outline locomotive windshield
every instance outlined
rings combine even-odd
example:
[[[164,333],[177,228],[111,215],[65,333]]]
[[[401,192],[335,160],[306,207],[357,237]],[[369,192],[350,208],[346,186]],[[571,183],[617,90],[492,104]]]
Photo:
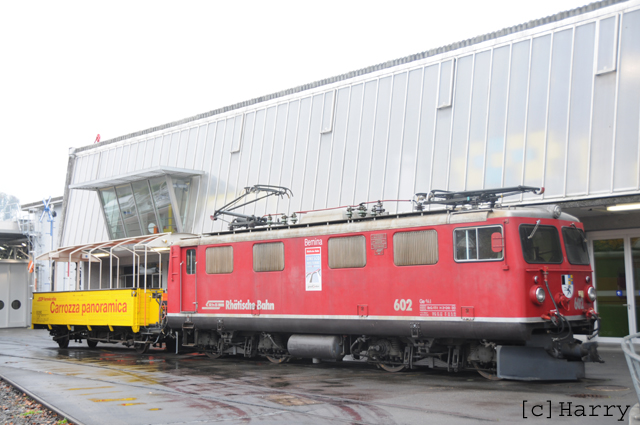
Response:
[[[558,231],[554,226],[542,226],[535,224],[522,224],[519,229],[521,242],[525,261],[529,263],[552,264],[560,264],[563,260],[563,256]]]
[[[590,261],[587,249],[584,232],[580,229],[573,227],[563,227],[562,230],[568,260],[571,264],[578,265],[589,265]]]

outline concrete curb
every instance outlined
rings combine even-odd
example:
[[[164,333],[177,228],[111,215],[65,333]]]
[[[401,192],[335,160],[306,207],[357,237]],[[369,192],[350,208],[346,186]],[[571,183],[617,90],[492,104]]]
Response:
[[[79,425],[85,425],[84,423],[76,419],[54,406],[45,401],[31,392],[10,379],[4,376],[0,375],[0,378],[13,386],[13,387],[26,394],[30,397],[50,410],[54,412],[63,417],[74,424]]]

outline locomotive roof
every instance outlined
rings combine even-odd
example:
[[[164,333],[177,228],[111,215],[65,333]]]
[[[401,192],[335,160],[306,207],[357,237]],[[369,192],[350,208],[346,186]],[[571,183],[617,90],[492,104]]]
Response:
[[[448,210],[417,212],[347,220],[307,222],[293,225],[266,227],[248,230],[241,230],[220,232],[202,235],[195,238],[186,238],[176,241],[173,245],[186,246],[226,243],[259,240],[267,240],[317,236],[397,229],[452,224],[459,224],[481,222],[496,218],[525,217],[536,219],[554,219],[554,205],[531,207],[510,207],[481,210],[472,210],[454,211]],[[566,221],[579,222],[578,218],[566,213],[561,213],[558,219]]]

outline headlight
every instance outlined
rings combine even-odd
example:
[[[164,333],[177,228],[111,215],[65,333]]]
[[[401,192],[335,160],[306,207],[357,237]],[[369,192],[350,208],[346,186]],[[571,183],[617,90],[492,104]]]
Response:
[[[596,291],[594,287],[590,285],[587,291],[588,299],[592,302],[594,302],[596,299]]]
[[[535,292],[536,300],[541,304],[543,304],[545,300],[546,296],[544,290],[540,287],[538,287]]]
[[[535,304],[543,304],[546,298],[546,296],[545,292],[543,288],[539,286],[533,286],[530,291],[530,295],[531,301]]]

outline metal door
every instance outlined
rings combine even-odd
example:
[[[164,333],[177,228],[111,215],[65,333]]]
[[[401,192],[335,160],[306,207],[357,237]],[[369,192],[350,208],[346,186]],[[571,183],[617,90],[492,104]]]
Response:
[[[9,311],[11,302],[10,299],[10,293],[9,289],[10,281],[9,275],[10,277],[9,265],[7,264],[0,263],[0,328],[4,328],[8,327],[9,319]]]
[[[194,313],[197,312],[197,269],[196,248],[187,248],[182,250],[180,267],[181,285],[181,311]]]
[[[2,260],[0,263],[0,328],[13,327],[23,327],[28,326],[30,305],[29,298],[28,262],[20,260]]]

